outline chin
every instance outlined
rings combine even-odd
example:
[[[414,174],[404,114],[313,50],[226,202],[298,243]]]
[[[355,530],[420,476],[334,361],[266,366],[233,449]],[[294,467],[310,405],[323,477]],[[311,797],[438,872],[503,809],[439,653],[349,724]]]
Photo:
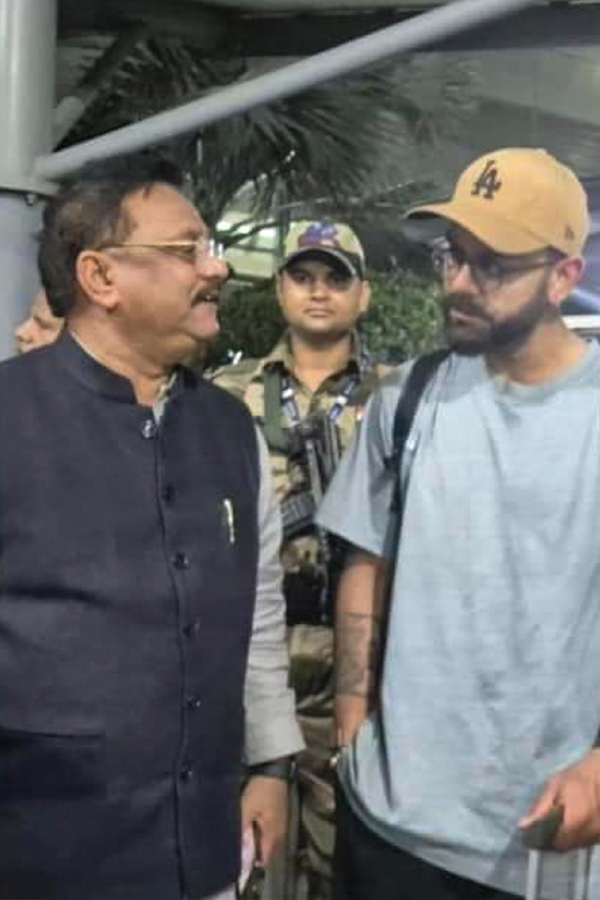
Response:
[[[216,305],[207,303],[197,308],[201,314],[196,317],[190,330],[192,337],[199,341],[208,341],[213,339],[219,334],[220,328]]]
[[[196,338],[198,343],[202,343],[212,342],[218,338],[220,331],[220,327],[218,322],[215,322],[214,327],[204,329],[196,334]]]
[[[320,321],[311,320],[310,322],[302,324],[298,330],[310,337],[323,338],[336,338],[344,334],[351,329],[344,328],[335,323],[330,320],[318,320]]]

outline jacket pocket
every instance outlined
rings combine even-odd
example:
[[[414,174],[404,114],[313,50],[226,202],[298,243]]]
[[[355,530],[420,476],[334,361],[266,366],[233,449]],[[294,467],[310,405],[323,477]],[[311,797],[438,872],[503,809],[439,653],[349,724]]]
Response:
[[[23,731],[0,727],[0,803],[13,802],[22,800],[69,799],[93,796],[105,792],[106,766],[105,739],[104,734],[95,732],[70,734]]]

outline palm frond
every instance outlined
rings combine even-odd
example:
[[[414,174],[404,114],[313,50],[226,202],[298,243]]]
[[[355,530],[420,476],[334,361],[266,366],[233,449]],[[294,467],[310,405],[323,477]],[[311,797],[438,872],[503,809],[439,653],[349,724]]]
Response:
[[[409,60],[328,83],[203,128],[202,133],[179,138],[167,145],[168,152],[191,172],[199,206],[210,225],[214,225],[239,191],[250,183],[254,188],[248,214],[253,216],[284,215],[297,201],[309,205],[325,198],[332,207],[340,207],[383,186],[388,191],[395,178],[390,175],[389,157],[398,156],[399,165],[408,159],[419,160],[424,145],[433,143],[431,118],[411,95],[410,87],[419,78],[419,67]],[[65,143],[82,140],[201,96],[223,86],[252,76],[244,60],[209,60],[177,39],[152,39],[140,44],[111,80]],[[447,84],[447,97],[442,99],[451,115],[464,100],[466,79],[462,72]],[[198,155],[198,137],[201,141],[201,159]]]

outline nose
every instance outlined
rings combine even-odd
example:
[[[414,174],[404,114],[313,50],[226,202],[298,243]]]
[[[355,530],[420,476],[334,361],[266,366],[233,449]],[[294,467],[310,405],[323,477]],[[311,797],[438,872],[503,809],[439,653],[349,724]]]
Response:
[[[316,277],[311,281],[311,295],[313,298],[320,299],[326,298],[328,295],[328,286],[324,278]]]
[[[461,264],[457,266],[455,271],[446,275],[447,282],[454,292],[474,293],[478,291],[478,287],[473,277],[471,268],[468,260],[464,260]]]
[[[229,277],[230,273],[229,266],[225,259],[207,255],[202,257],[198,260],[197,269],[202,278],[217,287],[223,284]]]

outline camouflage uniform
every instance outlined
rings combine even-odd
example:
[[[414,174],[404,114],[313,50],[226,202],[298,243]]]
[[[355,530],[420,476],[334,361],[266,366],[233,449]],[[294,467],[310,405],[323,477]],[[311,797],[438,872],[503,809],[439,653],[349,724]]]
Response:
[[[298,716],[307,747],[298,760],[298,786],[300,806],[299,867],[308,872],[311,900],[329,900],[334,833],[334,801],[332,775],[329,759],[336,741],[333,732],[333,627],[329,624],[296,624],[288,628],[291,664],[291,682],[296,694]],[[354,350],[345,369],[326,379],[314,394],[294,377],[289,338],[285,334],[270,354],[261,360],[249,359],[215,373],[214,380],[246,403],[258,424],[265,425],[265,376],[268,371],[276,368],[287,377],[293,387],[299,415],[302,420],[316,412],[327,413],[351,380],[359,380],[336,423],[342,449],[347,446],[369,396],[387,369],[363,364],[356,339],[352,342]],[[306,576],[307,583],[318,568],[320,543],[314,530],[283,542],[282,560],[287,579],[290,575]],[[305,471],[301,465],[282,452],[269,448],[276,491],[280,502],[299,490],[307,487]]]

